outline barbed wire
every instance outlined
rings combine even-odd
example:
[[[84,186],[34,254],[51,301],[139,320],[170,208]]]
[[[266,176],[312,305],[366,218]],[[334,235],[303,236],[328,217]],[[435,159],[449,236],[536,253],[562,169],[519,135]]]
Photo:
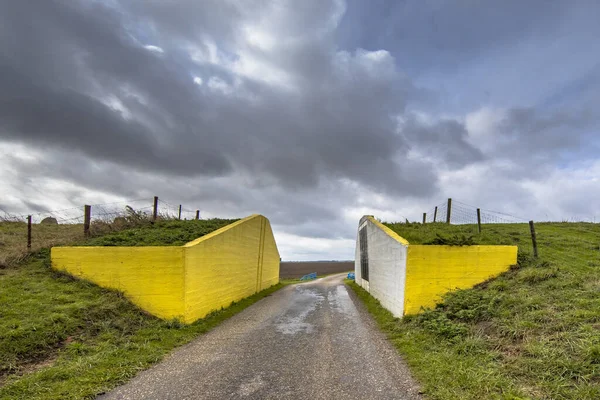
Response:
[[[134,199],[126,201],[92,204],[90,218],[91,222],[97,221],[108,222],[113,222],[115,219],[128,217],[135,213],[138,217],[152,218],[153,212],[153,199]],[[83,224],[85,219],[84,206],[36,212],[25,214],[18,214],[9,212],[0,208],[0,221],[15,222],[26,222],[29,215],[32,219],[32,223],[36,224],[46,220],[46,222],[62,224]],[[157,216],[166,219],[176,219],[180,217],[184,220],[196,219],[197,211],[182,207],[180,212],[180,207],[159,199],[157,206]]]
[[[524,223],[528,222],[528,219],[502,212],[480,208],[475,206],[458,200],[452,199],[450,217],[450,223],[458,225],[463,224],[476,224],[478,220],[477,210],[479,209],[480,218],[482,224]],[[443,202],[427,211],[425,219],[426,223],[439,222],[447,222],[448,210],[448,202]],[[567,222],[596,222],[596,216],[578,220],[575,218],[561,220]]]

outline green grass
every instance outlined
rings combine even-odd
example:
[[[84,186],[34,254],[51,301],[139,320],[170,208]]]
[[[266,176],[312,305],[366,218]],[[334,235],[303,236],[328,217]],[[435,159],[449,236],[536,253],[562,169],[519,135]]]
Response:
[[[90,239],[80,244],[87,246],[179,246],[212,232],[227,225],[237,221],[237,219],[215,219],[185,221],[181,220],[160,220],[153,224],[147,223],[135,228],[110,233],[97,238]]]
[[[192,340],[255,302],[279,289],[282,285],[277,285],[236,303],[225,309],[215,312],[191,325],[184,325],[176,321],[164,321],[146,314],[117,292],[103,289],[94,284],[50,270],[49,250],[43,250],[18,267],[0,270],[0,399],[72,399],[91,398],[128,380],[140,371],[161,360],[164,355],[174,348]]]
[[[28,253],[27,244],[27,223],[23,222],[3,221],[0,220],[0,269],[14,267],[27,258]],[[37,251],[41,249],[59,245],[71,244],[83,238],[83,224],[66,224],[62,225],[44,224],[32,224],[32,251]]]
[[[401,320],[394,317],[366,292],[354,283],[350,284],[408,363],[429,399],[599,399],[600,393],[600,225],[587,223],[540,223],[536,225],[540,258],[532,258],[528,224],[484,225],[481,236],[476,233],[476,226],[450,226],[443,224],[386,224],[412,243],[429,243],[440,235],[446,239],[472,235],[474,243],[489,244],[515,244],[519,246],[519,264],[501,276],[468,290],[450,292],[436,308]]]

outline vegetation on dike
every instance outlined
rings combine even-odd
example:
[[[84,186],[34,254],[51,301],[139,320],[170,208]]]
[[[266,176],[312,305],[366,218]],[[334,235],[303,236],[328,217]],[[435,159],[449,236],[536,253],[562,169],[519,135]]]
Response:
[[[190,325],[184,325],[177,320],[165,321],[149,315],[128,301],[122,293],[101,288],[94,284],[51,269],[48,248],[32,254],[23,262],[15,267],[0,269],[0,399],[74,399],[91,398],[128,380],[140,371],[161,360],[163,356],[176,347],[188,342],[281,287],[279,284],[238,302]],[[181,244],[228,224],[231,220],[207,220],[203,221],[161,221],[150,227],[135,228],[136,234],[130,235],[126,230],[101,238],[90,239],[87,244],[137,244],[137,240],[150,244]]]
[[[210,233],[234,222],[238,221],[238,219],[224,219],[212,218],[214,219],[196,220],[160,220],[152,224],[149,222],[133,228],[109,233],[102,236],[85,241],[79,244],[87,246],[179,246]]]
[[[420,314],[399,319],[395,318],[364,290],[354,283],[350,284],[401,353],[422,385],[428,399],[599,399],[600,392],[600,225],[588,223],[537,223],[536,227],[540,257],[535,260],[531,255],[531,242],[528,224],[510,224],[484,225],[481,236],[474,225],[449,226],[445,224],[386,224],[411,243],[429,243],[439,238],[471,237],[474,244],[514,244],[519,246],[518,265],[499,277],[467,290],[457,290],[447,294],[435,308],[426,310]]]

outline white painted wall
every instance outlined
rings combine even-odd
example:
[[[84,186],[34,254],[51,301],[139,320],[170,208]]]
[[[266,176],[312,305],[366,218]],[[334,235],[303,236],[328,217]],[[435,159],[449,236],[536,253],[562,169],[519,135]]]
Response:
[[[357,238],[355,254],[355,276],[356,282],[373,296],[381,302],[382,306],[390,311],[395,317],[402,317],[404,310],[404,299],[406,276],[406,265],[408,245],[400,242],[391,236],[377,224],[366,216],[360,219],[359,231],[363,226],[367,226],[367,234],[369,265],[369,281],[363,280],[361,274],[359,236],[357,231]]]

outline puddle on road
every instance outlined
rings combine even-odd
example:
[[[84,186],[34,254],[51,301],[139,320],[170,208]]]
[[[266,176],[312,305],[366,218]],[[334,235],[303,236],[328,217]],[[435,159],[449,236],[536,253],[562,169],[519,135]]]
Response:
[[[276,322],[275,327],[278,332],[289,335],[293,335],[300,332],[311,333],[315,329],[313,325],[305,321],[308,316],[323,302],[324,296],[314,289],[297,286],[293,296],[293,304],[289,311]]]
[[[334,291],[330,291],[327,296],[328,301],[331,306],[334,310],[346,315],[353,315],[356,310],[349,295],[345,286],[337,285]]]

